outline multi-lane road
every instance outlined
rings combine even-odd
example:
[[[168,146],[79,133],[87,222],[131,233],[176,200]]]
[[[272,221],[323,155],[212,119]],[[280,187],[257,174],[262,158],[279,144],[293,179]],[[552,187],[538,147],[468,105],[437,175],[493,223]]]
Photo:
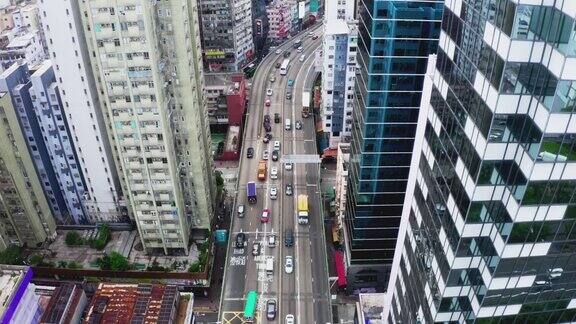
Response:
[[[316,154],[314,118],[301,118],[302,91],[310,89],[313,82],[314,70],[314,53],[321,47],[322,29],[319,25],[311,31],[319,37],[315,40],[306,32],[294,37],[290,41],[277,48],[281,50],[280,54],[271,53],[262,62],[253,78],[247,115],[240,169],[228,249],[219,317],[222,323],[244,323],[243,314],[247,293],[253,290],[258,293],[258,306],[254,322],[261,323],[271,322],[284,323],[287,314],[293,315],[296,323],[330,323],[331,319],[326,253],[319,189],[319,168],[317,164],[295,164],[293,170],[286,170],[282,161],[284,155],[301,154]],[[273,141],[281,141],[280,158],[278,162],[268,159],[268,174],[265,181],[257,181],[257,169],[264,150],[273,151]],[[310,225],[299,225],[296,219],[297,201],[298,194],[307,194],[309,198]],[[273,138],[268,144],[262,143],[265,132],[262,123],[264,114],[270,114]],[[267,320],[265,307],[267,299],[275,299],[279,308],[274,321]],[[249,204],[247,200],[246,184],[251,181],[257,182],[257,204]],[[286,75],[282,76],[274,64],[284,61],[283,53],[290,50],[290,66]],[[235,238],[240,231],[246,234],[247,244],[244,249],[235,248]],[[295,245],[288,247],[284,245],[284,234],[287,229],[292,229],[295,237]],[[285,273],[284,266],[286,255],[294,258],[294,272]],[[266,274],[265,263],[268,258],[274,258],[274,274]],[[271,220],[262,224],[260,219],[263,209],[271,210]],[[260,255],[252,256],[252,246],[253,242],[260,242],[262,247]],[[276,235],[277,241],[276,247],[268,247],[268,235]],[[269,175],[271,167],[277,167],[279,174],[278,179],[272,180]],[[246,210],[244,218],[237,217],[237,205],[244,205]],[[302,39],[302,54],[293,48],[293,41]],[[285,192],[285,184],[293,184],[294,194],[288,197]],[[270,199],[269,191],[273,186],[278,189],[278,199]],[[285,119],[291,119],[292,130],[285,130]],[[246,153],[248,148],[254,148],[254,157],[249,159]],[[304,124],[300,131],[294,128],[296,120]],[[281,114],[280,123],[274,123],[274,113]],[[292,99],[286,99],[286,91],[292,92]],[[268,108],[264,103],[267,97],[272,102]],[[266,95],[267,89],[272,89],[272,96]],[[298,60],[303,53],[304,61]],[[273,74],[275,82],[269,81]]]

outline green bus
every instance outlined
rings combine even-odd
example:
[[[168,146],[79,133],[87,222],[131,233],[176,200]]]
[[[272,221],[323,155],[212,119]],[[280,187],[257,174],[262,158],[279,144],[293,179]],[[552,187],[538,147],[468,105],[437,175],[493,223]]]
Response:
[[[249,291],[247,295],[247,298],[244,310],[244,320],[251,323],[254,322],[255,312],[256,309],[258,296],[256,291]]]

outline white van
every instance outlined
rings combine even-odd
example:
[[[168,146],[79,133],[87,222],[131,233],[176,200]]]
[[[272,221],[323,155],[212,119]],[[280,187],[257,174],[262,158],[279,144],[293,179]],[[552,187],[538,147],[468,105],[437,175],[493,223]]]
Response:
[[[285,122],[285,130],[291,130],[291,121],[290,119],[286,119]]]
[[[273,275],[274,271],[274,259],[271,257],[270,257],[266,259],[266,271],[267,275]]]
[[[280,147],[281,147],[280,141],[275,141],[274,144],[274,150],[276,150],[280,151]]]

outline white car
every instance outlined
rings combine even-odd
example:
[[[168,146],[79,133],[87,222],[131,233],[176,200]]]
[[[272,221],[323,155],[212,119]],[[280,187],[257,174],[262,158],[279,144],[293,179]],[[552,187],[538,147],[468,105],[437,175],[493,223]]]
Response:
[[[275,187],[271,187],[270,190],[269,195],[270,193],[270,197],[272,200],[276,200],[277,198],[277,193],[278,195],[277,188]]]
[[[285,324],[295,324],[295,320],[294,315],[290,314],[287,314],[285,318]]]
[[[286,256],[285,259],[285,271],[287,274],[291,274],[293,272],[294,268],[293,257],[291,256]]]
[[[303,47],[301,46],[297,48],[297,52],[301,53],[302,51],[303,53]]]
[[[273,92],[273,90],[269,88],[268,88],[266,92],[267,96],[272,96]]]
[[[276,167],[272,167],[270,173],[270,178],[273,179],[278,179],[278,169]]]
[[[264,150],[263,152],[262,159],[264,160],[268,160],[269,158],[269,152],[268,150]]]
[[[278,150],[279,151],[281,146],[280,141],[274,141],[274,150]]]
[[[282,51],[280,49],[276,49],[275,52],[275,54],[281,54]]]
[[[285,165],[285,170],[290,171],[293,169],[293,164],[289,162],[286,162]]]
[[[268,246],[271,247],[271,248],[276,246],[276,235],[274,234],[272,234],[268,236]]]
[[[275,82],[275,76],[272,75],[272,77],[271,75],[269,81],[271,82]]]
[[[302,62],[304,62],[305,58],[305,55],[303,54],[299,57],[299,61]]]

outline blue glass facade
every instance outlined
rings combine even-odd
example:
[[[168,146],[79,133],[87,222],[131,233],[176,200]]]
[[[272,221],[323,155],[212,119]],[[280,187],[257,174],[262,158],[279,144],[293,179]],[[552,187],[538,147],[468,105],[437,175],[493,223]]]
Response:
[[[428,55],[436,52],[444,1],[394,1],[358,0],[357,7],[359,25],[358,54],[359,71],[357,77],[352,137],[347,205],[345,218],[350,267],[348,268],[349,284],[352,288],[373,287],[381,291],[388,279],[388,272],[393,259],[411,159],[422,88]]]

